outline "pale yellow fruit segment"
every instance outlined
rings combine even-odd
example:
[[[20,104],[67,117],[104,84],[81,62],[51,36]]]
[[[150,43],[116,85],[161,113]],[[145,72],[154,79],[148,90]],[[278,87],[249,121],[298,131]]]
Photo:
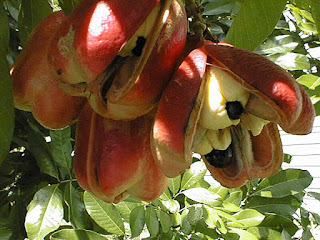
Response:
[[[200,154],[205,155],[209,153],[214,149],[219,150],[224,150],[228,148],[232,141],[230,128],[225,128],[227,129],[217,130],[207,130],[207,131],[198,144],[194,147],[193,151]]]
[[[133,56],[132,52],[130,51],[135,48],[138,37],[144,37],[146,40],[150,34],[158,16],[160,11],[160,4],[158,4],[151,12],[145,21],[144,21],[136,32],[122,48],[119,53],[120,56],[122,57]]]
[[[241,118],[241,124],[245,129],[249,131],[250,130],[253,136],[258,136],[261,132],[263,128],[269,121],[263,119],[251,114],[247,112],[245,112]]]
[[[207,87],[206,91],[202,110],[200,116],[199,123],[205,128],[215,130],[224,129],[232,125],[236,125],[241,121],[238,119],[234,120],[229,118],[226,108],[226,102],[239,101],[244,108],[247,103],[250,95],[250,92],[246,89],[238,82],[226,71],[216,66],[210,66],[207,71]]]

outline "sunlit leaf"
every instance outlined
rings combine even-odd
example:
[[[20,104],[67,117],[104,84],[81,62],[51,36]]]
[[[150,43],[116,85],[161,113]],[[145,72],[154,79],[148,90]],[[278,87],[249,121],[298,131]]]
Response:
[[[252,195],[256,196],[254,195],[265,197],[272,197],[279,198],[298,193],[303,191],[307,187],[311,184],[313,178],[308,171],[304,170],[296,169],[286,169],[288,170],[283,170],[278,173],[272,177],[263,179],[260,184]]]
[[[244,48],[250,50],[254,50],[270,35],[280,18],[286,4],[287,0],[257,0],[253,1],[249,0],[243,0],[241,8],[229,30],[226,37],[225,41],[230,43],[237,47]]]
[[[191,165],[189,169],[184,172],[181,183],[181,190],[184,190],[190,188],[194,185],[201,179],[203,179],[204,176],[207,170],[207,169],[202,161],[197,161]]]
[[[217,206],[221,204],[221,201],[218,200],[221,199],[220,195],[213,193],[206,189],[202,188],[191,188],[193,189],[189,189],[182,192],[183,194],[194,201],[201,203],[204,203],[210,206]]]
[[[253,209],[245,209],[241,211],[232,216],[237,219],[237,222],[228,222],[228,224],[227,225],[231,227],[244,228],[253,227],[257,226],[262,222],[265,217],[264,215]]]
[[[271,54],[284,53],[291,52],[297,47],[299,43],[295,41],[291,35],[278,35],[271,39],[266,40],[260,47],[259,49],[259,53],[267,54]]]
[[[180,205],[178,201],[173,199],[168,199],[170,200],[161,200],[160,202],[163,209],[172,213],[177,212],[180,210]]]
[[[25,221],[25,226],[29,240],[38,240],[43,239],[46,235],[59,227],[62,221],[63,217],[63,199],[61,190],[58,187],[58,185],[51,185],[41,189],[35,194],[33,199],[28,206],[28,210]]]
[[[240,239],[238,240],[258,240],[257,236],[256,236],[248,231],[241,229],[235,228],[231,228],[230,232],[233,233],[235,233],[240,236]]]
[[[216,210],[213,208],[203,205],[203,218],[205,222],[208,226],[210,228],[217,228],[220,232],[225,233],[227,232],[227,230],[224,223],[220,217],[219,216]]]
[[[310,68],[310,64],[309,60],[307,56],[302,54],[294,53],[290,52],[292,53],[278,54],[277,54],[269,56],[270,61],[271,60],[281,67],[287,70],[309,70]]]
[[[315,90],[316,87],[320,86],[320,77],[312,74],[306,74],[301,76],[296,80],[299,82],[299,83],[309,88],[310,89]]]
[[[86,209],[89,214],[94,221],[101,227],[107,231],[114,234],[123,235],[125,231],[124,228],[123,222],[120,215],[119,211],[117,210],[113,204],[110,204],[103,201],[97,198],[90,193],[86,191],[84,193],[84,201]]]
[[[120,213],[123,218],[128,222],[130,222],[130,214],[133,209],[139,206],[142,206],[143,204],[143,202],[131,202],[126,200],[116,204],[115,206]]]
[[[284,240],[281,237],[281,232],[279,232],[270,228],[264,227],[250,227],[247,231],[254,235],[255,236],[259,239],[268,240],[272,240],[279,239]]]

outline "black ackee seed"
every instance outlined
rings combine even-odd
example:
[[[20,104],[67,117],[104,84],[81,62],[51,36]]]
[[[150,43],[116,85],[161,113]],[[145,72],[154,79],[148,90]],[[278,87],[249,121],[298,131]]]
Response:
[[[58,75],[61,75],[62,74],[62,70],[60,69],[58,69],[57,72]]]
[[[240,119],[240,118],[244,111],[244,109],[240,102],[238,101],[231,101],[233,102],[228,102],[226,103],[226,107],[227,113],[230,119],[237,120],[235,119]]]
[[[132,49],[132,54],[134,54],[134,55],[139,57],[140,56],[141,56],[143,48],[146,42],[146,39],[144,37],[140,36],[139,36],[136,42],[136,45],[134,49]]]
[[[231,164],[232,160],[232,152],[231,145],[225,150],[217,150],[213,149],[211,152],[206,155],[205,154],[205,158],[210,165],[217,168],[223,168],[227,167]]]

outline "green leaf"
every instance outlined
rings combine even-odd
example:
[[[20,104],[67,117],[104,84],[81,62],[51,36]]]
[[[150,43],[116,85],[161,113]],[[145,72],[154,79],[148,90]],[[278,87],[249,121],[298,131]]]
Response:
[[[213,193],[206,189],[202,188],[193,188],[183,191],[182,193],[190,199],[191,199],[194,201],[206,204],[212,207],[217,206],[221,204],[221,201],[219,201],[221,198],[219,194],[217,194]]]
[[[73,187],[71,182],[70,182],[65,186],[64,193],[64,199],[68,207],[69,211],[69,220],[75,228],[80,229],[85,229],[90,227],[89,223],[90,223],[89,217],[85,209],[84,203],[83,202],[79,194],[74,187]]]
[[[130,222],[130,215],[132,210],[137,207],[143,205],[143,202],[134,202],[126,201],[129,199],[126,199],[126,200],[116,204],[115,206],[120,213],[123,218],[128,222]]]
[[[22,45],[24,45],[27,40],[28,37],[37,24],[47,16],[52,13],[52,9],[49,4],[48,1],[38,0],[21,0],[21,5],[19,15],[19,22],[18,20],[19,28],[19,35]]]
[[[235,222],[228,222],[227,224],[229,227],[246,228],[258,226],[263,220],[265,217],[264,215],[253,209],[245,209],[240,212],[239,212],[232,216],[234,217],[239,221]]]
[[[7,155],[9,151],[14,129],[14,111],[12,91],[12,85],[9,73],[9,69],[8,64],[6,58],[8,53],[9,37],[9,23],[7,14],[2,4],[0,4],[0,77],[0,100],[1,104],[0,109],[0,166],[3,161]]]
[[[263,179],[260,184],[257,188],[252,194],[254,196],[270,197],[279,198],[291,195],[302,192],[306,188],[310,185],[313,179],[309,172],[305,170],[295,169],[286,169],[288,170],[283,170],[278,173],[272,177]]]
[[[208,206],[203,205],[203,218],[205,222],[208,226],[210,228],[216,228],[222,233],[226,233],[227,231],[227,230],[224,223],[220,217],[219,216],[216,210]]]
[[[199,220],[203,218],[203,212],[202,205],[200,204],[195,204],[188,208],[188,211],[187,218],[190,223],[190,224],[195,225]]]
[[[180,205],[178,201],[173,199],[168,199],[170,200],[160,200],[160,202],[162,209],[163,209],[172,213],[178,212],[180,209]]]
[[[85,207],[87,211],[93,220],[101,227],[108,232],[115,234],[122,235],[125,233],[123,222],[119,212],[115,207],[113,204],[110,204],[103,201],[97,198],[89,192],[85,191],[84,194],[84,199]]]
[[[320,37],[320,2],[317,0],[310,0],[311,6],[311,10],[312,16],[315,22],[317,28],[319,39]]]
[[[316,87],[320,86],[320,77],[312,74],[306,74],[301,76],[296,80],[299,82],[299,83],[309,88],[310,89],[315,90]]]
[[[264,227],[252,227],[246,230],[255,236],[259,239],[268,240],[274,240],[279,239],[284,240],[281,237],[281,232],[279,232],[270,228]],[[291,237],[290,238],[291,240]]]
[[[204,6],[204,10],[203,14],[206,15],[219,15],[225,13],[230,13],[233,8],[235,4],[235,0],[217,0],[209,3]]]
[[[170,228],[172,225],[171,219],[169,215],[165,212],[161,210],[159,210],[159,218],[162,229],[163,232],[166,233],[170,230]]]
[[[25,221],[25,226],[29,240],[39,240],[43,239],[46,235],[59,227],[63,218],[63,200],[61,191],[58,187],[58,185],[51,185],[41,189],[35,194],[33,199],[28,206],[28,210]]]
[[[302,203],[295,197],[293,196],[287,196],[283,198],[266,198],[258,196],[255,196],[249,200],[248,204],[245,205],[246,208],[254,209],[262,213],[275,213],[275,214],[289,217],[292,216]]]
[[[131,233],[132,237],[136,237],[140,235],[143,229],[145,222],[145,210],[144,206],[138,206],[131,211],[130,216],[130,225]]]
[[[189,222],[187,217],[188,211],[188,209],[184,209],[182,212],[181,217],[182,221],[181,222],[181,230],[185,235],[189,235],[193,231],[193,227],[190,222]]]
[[[225,41],[230,43],[237,47],[238,47],[250,50],[255,50],[271,33],[275,27],[280,18],[286,4],[287,0],[244,0],[242,4],[241,8],[238,14],[234,20],[226,36]]]
[[[299,229],[297,225],[293,222],[292,217],[285,217],[280,215],[272,214],[266,214],[266,218],[264,220],[259,226],[260,227],[264,227],[276,229],[285,229],[291,235],[295,234],[298,229]]]
[[[71,175],[72,163],[72,159],[71,155],[72,151],[72,147],[70,139],[71,130],[70,127],[68,127],[62,130],[51,130],[50,133],[51,140],[50,147],[53,158],[56,164],[60,167],[66,170],[69,174],[70,177]]]
[[[158,198],[162,200],[167,200],[172,199],[172,198],[169,188],[166,188],[165,192]]]
[[[12,229],[10,229],[8,221],[8,219],[0,218],[0,239],[3,240],[9,240],[13,234],[13,233]]]
[[[302,54],[294,53],[286,53],[282,54],[277,54],[269,56],[267,57],[281,67],[287,70],[309,70],[310,68],[310,64],[309,59],[306,55]]]
[[[49,147],[43,135],[36,125],[35,125],[29,121],[28,136],[28,141],[30,149],[29,149],[32,153],[36,160],[41,171],[56,178],[60,178],[58,176],[58,172],[52,155]]]
[[[159,232],[159,222],[158,220],[156,211],[154,207],[147,207],[146,211],[145,212],[145,221],[151,237],[155,237]]]
[[[294,40],[292,35],[278,35],[271,39],[266,40],[260,47],[259,52],[261,54],[271,54],[284,53],[291,52],[300,44]]]
[[[178,176],[174,178],[170,179],[169,185],[169,189],[170,189],[173,195],[175,195],[180,189],[181,179],[181,175]]]
[[[184,172],[181,183],[181,190],[189,189],[190,188],[194,185],[201,179],[203,178],[207,170],[203,161],[197,161],[191,165],[189,169]]]
[[[320,193],[316,192],[308,192],[307,194],[312,197],[318,200],[319,202],[320,200]]]
[[[75,7],[80,1],[81,0],[58,0],[59,4],[59,5],[63,11],[64,11],[66,15],[70,15],[70,14]]]
[[[258,240],[258,238],[253,234],[248,231],[236,228],[230,228],[230,232],[233,233],[235,233],[240,236],[240,239],[238,240]]]
[[[62,229],[64,230],[60,230],[54,233],[50,236],[50,240],[108,240],[115,239],[115,236],[105,236],[97,233],[93,231],[88,230],[84,230],[76,229],[78,230],[72,229]]]

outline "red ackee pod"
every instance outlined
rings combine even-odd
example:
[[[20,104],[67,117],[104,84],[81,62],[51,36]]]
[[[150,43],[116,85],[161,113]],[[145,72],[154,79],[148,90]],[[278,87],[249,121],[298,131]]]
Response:
[[[52,45],[50,61],[53,70],[59,79],[59,85],[66,92],[71,95],[87,97],[93,109],[102,116],[114,119],[133,119],[146,113],[152,109],[160,97],[161,91],[172,74],[177,60],[184,46],[187,32],[187,20],[183,4],[177,0],[167,0],[163,1],[155,0],[132,1],[122,0],[85,0],[73,11],[66,21],[63,27],[56,35]]]
[[[47,55],[51,41],[55,33],[63,23],[66,17],[62,11],[51,14],[40,22],[31,33],[22,51],[15,62],[10,71],[13,84],[13,89],[14,103],[16,108],[27,111],[31,111],[36,120],[42,125],[47,128],[54,129],[58,129],[63,128],[75,122],[86,99],[82,98],[69,96],[59,88],[56,77],[51,72],[48,65]]]
[[[152,118],[147,115],[136,119],[132,121],[117,121],[104,118],[94,112],[87,103],[81,114],[77,126],[74,163],[75,174],[80,185],[85,189],[91,192],[104,201],[116,203],[131,195],[143,200],[150,201],[155,199],[161,195],[165,190],[168,183],[168,179],[159,169],[152,156],[150,146],[150,133],[152,122]]]
[[[201,154],[213,177],[223,185],[229,187],[239,187],[252,178],[259,178],[271,176],[279,170],[283,158],[281,141],[276,124],[280,125],[286,132],[297,134],[306,134],[311,131],[315,113],[311,101],[306,93],[288,73],[267,59],[255,53],[233,47],[226,44],[217,44],[206,42],[197,49],[191,52],[177,70],[164,91],[157,111],[153,128],[152,141],[152,151],[158,164],[163,172],[170,177],[177,176],[190,165],[193,152]]]

